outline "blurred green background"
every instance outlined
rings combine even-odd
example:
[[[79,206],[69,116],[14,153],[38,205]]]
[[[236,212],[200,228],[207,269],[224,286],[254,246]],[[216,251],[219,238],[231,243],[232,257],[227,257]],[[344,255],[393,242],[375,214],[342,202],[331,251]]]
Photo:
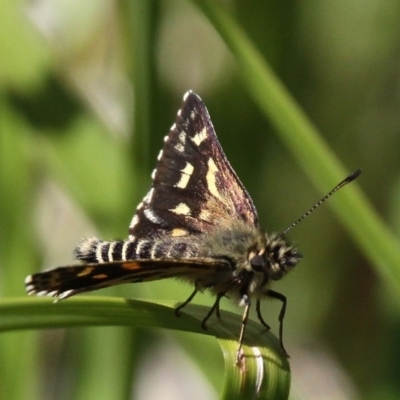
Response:
[[[205,100],[224,151],[256,204],[262,225],[269,231],[282,231],[321,197],[282,142],[249,95],[232,55],[204,15],[189,1],[52,1],[2,1],[1,6],[0,46],[0,292],[2,297],[24,296],[23,280],[27,274],[72,262],[72,250],[81,236],[98,235],[105,239],[124,238],[136,206],[148,190],[156,158],[186,90],[193,89]],[[236,19],[350,172],[362,166],[363,174],[357,181],[387,224],[397,232],[400,228],[400,9],[399,1],[262,0],[224,2],[228,11]],[[291,355],[293,399],[398,399],[400,391],[400,295],[380,279],[370,263],[342,227],[328,206],[324,206],[289,234],[305,257],[293,273],[273,287],[289,297],[285,327],[286,347]],[[213,339],[195,335],[122,328],[73,329],[38,332],[7,333],[0,337],[0,399],[86,399],[219,398],[222,356]],[[190,287],[179,282],[164,281],[106,289],[96,294],[182,301],[192,292]],[[268,301],[263,307],[264,315],[276,333],[279,305]],[[200,304],[211,304],[213,299],[207,293],[194,299]],[[226,299],[221,307],[241,312]]]

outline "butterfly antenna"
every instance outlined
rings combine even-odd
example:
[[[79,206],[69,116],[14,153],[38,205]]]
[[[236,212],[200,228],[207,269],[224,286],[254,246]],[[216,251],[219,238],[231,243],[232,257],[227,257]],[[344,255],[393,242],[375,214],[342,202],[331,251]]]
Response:
[[[293,223],[285,230],[283,231],[282,235],[286,235],[287,231],[288,232],[301,222],[301,221],[307,217],[314,211],[330,197],[336,192],[343,187],[349,183],[354,180],[361,174],[362,170],[363,169],[358,169],[342,181],[337,185],[326,195],[299,218]]]

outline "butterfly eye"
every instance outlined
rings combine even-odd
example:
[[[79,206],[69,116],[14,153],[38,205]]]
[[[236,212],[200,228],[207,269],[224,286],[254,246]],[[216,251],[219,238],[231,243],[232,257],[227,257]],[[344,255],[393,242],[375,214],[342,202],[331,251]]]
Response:
[[[265,265],[265,261],[262,255],[256,255],[255,256],[251,258],[250,263],[253,270],[257,272],[262,272],[264,269]]]

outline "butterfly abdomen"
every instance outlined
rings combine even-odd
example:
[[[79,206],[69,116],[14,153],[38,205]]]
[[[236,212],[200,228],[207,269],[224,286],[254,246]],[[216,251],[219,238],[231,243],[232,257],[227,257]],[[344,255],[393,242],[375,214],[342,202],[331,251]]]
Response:
[[[195,241],[184,238],[179,238],[157,239],[153,240],[149,239],[133,239],[114,241],[104,241],[95,237],[89,237],[81,239],[74,251],[75,257],[80,260],[90,263],[99,263],[117,261],[123,261],[141,259],[174,258],[179,258],[198,257],[198,247]]]

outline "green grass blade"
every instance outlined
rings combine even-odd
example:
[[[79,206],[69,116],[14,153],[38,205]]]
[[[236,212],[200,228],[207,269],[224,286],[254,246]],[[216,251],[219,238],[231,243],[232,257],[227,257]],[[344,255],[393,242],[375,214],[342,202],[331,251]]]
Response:
[[[5,332],[26,329],[55,328],[83,326],[126,326],[170,329],[216,336],[223,352],[225,361],[223,399],[262,399],[266,398],[287,399],[289,394],[290,378],[288,362],[281,352],[277,339],[257,323],[250,321],[247,327],[246,338],[243,348],[245,356],[239,368],[235,363],[238,333],[240,328],[240,320],[237,315],[224,311],[221,320],[211,317],[207,331],[202,330],[200,323],[210,308],[191,304],[183,310],[180,318],[174,317],[174,304],[168,302],[156,303],[128,299],[93,297],[82,298],[78,298],[54,304],[48,299],[9,299],[0,301],[0,331]]]
[[[277,129],[279,134],[301,166],[317,186],[325,192],[348,175],[350,171],[344,168],[340,161],[329,148],[310,121],[242,30],[225,10],[217,3],[210,0],[194,0],[195,4],[202,10],[231,50],[237,61],[247,88],[264,114],[270,119]],[[400,248],[398,239],[379,217],[368,200],[356,186],[352,184],[335,197],[330,203],[334,206],[336,212],[360,246],[375,265],[378,273],[392,286],[399,292],[400,286]]]

